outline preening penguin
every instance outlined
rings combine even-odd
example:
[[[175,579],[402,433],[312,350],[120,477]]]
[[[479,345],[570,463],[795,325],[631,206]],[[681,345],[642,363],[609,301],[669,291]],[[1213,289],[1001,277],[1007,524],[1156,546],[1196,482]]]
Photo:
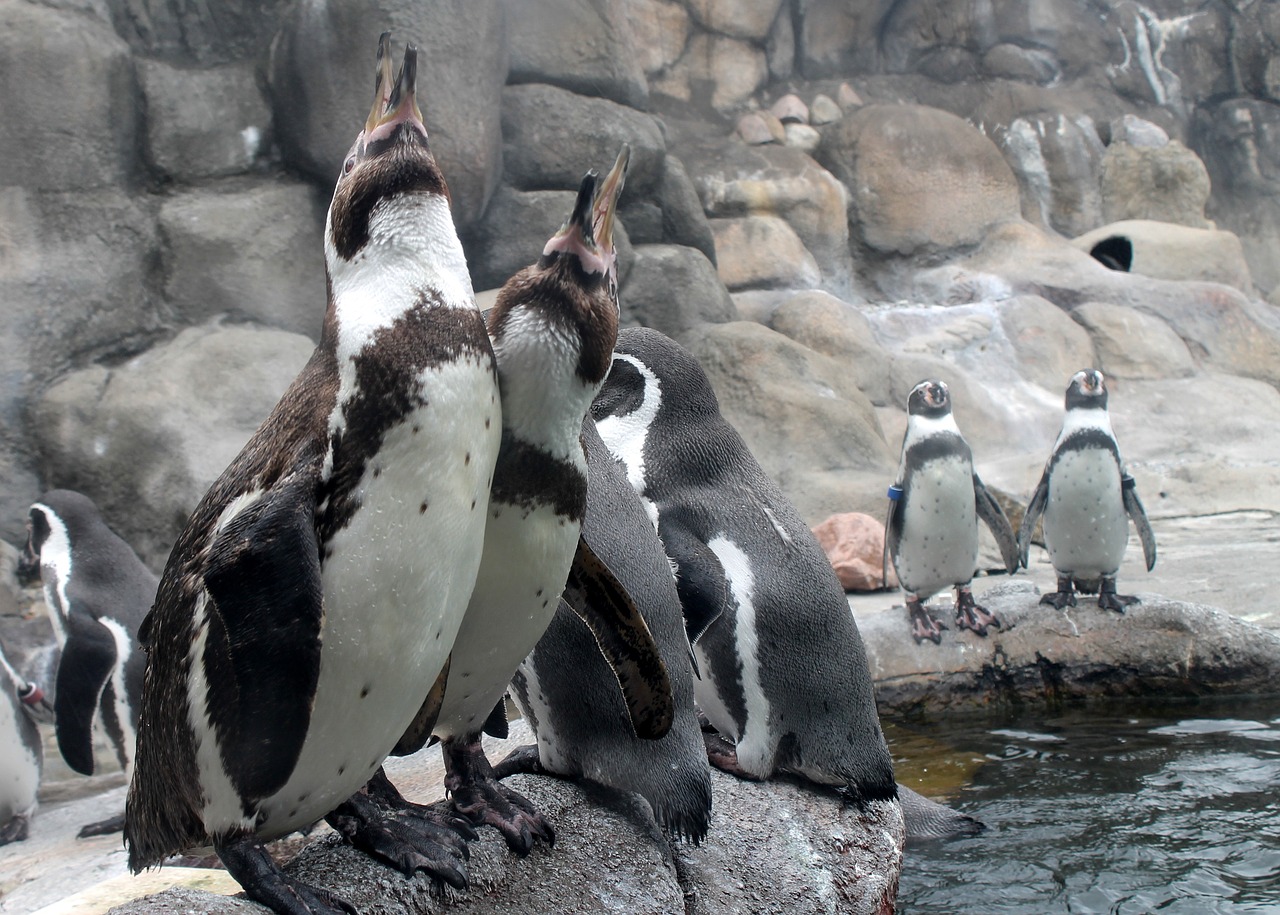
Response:
[[[21,676],[10,663],[0,644],[0,845],[27,839],[31,817],[35,812],[43,762],[43,749],[35,717],[44,700],[38,685]]]
[[[1045,541],[1057,578],[1057,591],[1042,595],[1041,602],[1060,609],[1077,604],[1074,590],[1098,594],[1098,607],[1123,612],[1125,606],[1138,600],[1135,596],[1117,594],[1115,578],[1128,542],[1128,520],[1132,519],[1142,545],[1148,572],[1156,562],[1156,542],[1131,476],[1127,473],[1110,422],[1105,378],[1099,370],[1077,371],[1066,390],[1064,423],[1037,487],[1029,503],[1019,531],[1018,546],[1022,565],[1027,565],[1031,537],[1038,519],[1043,515]]]
[[[1014,533],[1006,516],[974,470],[972,454],[953,417],[949,390],[942,381],[924,381],[914,387],[908,399],[908,421],[897,478],[891,489],[885,536],[885,565],[891,560],[905,593],[914,641],[929,639],[939,643],[944,626],[929,614],[924,603],[938,590],[956,587],[956,625],[985,637],[988,626],[1000,626],[998,619],[975,602],[970,586],[979,558],[979,519],[986,523],[996,540],[1009,573],[1016,571],[1018,559]]]
[[[663,544],[676,573],[676,584],[701,676],[695,683],[695,699],[707,719],[729,742],[712,740],[713,765],[761,779],[779,771],[791,771],[818,783],[842,787],[857,801],[896,799],[892,762],[880,729],[864,647],[842,589],[828,561],[806,524],[754,459],[740,436],[722,416],[708,379],[692,355],[659,332],[632,327],[621,331],[611,371],[591,410],[601,437],[623,466]]]
[[[389,36],[382,36],[373,107],[341,170],[324,230],[329,299],[319,347],[275,408],[199,504],[171,554],[142,637],[149,650],[136,764],[127,806],[126,839],[133,871],[158,864],[168,855],[210,843],[251,897],[282,913],[333,913],[352,909],[332,894],[283,875],[261,845],[333,812],[380,772],[381,763],[416,719],[432,727],[448,658],[475,582],[502,419],[494,361],[451,215],[447,186],[431,151],[416,99],[416,49],[407,47],[398,77],[392,76]],[[456,885],[463,883],[463,841],[447,829],[412,831],[410,822],[363,822],[354,830],[334,813],[335,824],[356,846],[406,871],[421,869]]]
[[[140,560],[129,545],[108,527],[97,506],[84,494],[68,490],[50,490],[31,506],[27,520],[28,538],[16,571],[22,581],[40,580],[61,654],[55,681],[55,729],[59,749],[68,766],[85,776],[95,774],[94,730],[106,735],[124,772],[132,772],[146,658],[137,642],[138,630],[155,597],[158,579]],[[81,837],[118,832],[123,826],[122,815],[83,827]]]

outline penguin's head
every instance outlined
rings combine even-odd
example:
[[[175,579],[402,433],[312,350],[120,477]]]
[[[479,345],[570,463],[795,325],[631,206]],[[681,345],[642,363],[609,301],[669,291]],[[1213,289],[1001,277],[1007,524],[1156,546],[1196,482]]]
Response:
[[[1078,409],[1106,409],[1108,396],[1103,373],[1095,369],[1087,369],[1078,372],[1073,376],[1066,391],[1065,406],[1067,410]]]
[[[908,415],[939,418],[952,413],[948,386],[940,380],[927,380],[919,383],[911,391],[908,401]]]
[[[326,257],[332,272],[336,261],[353,262],[371,241],[379,243],[404,231],[412,221],[398,218],[398,213],[416,195],[436,195],[448,210],[449,190],[429,145],[427,131],[416,99],[417,49],[407,44],[399,73],[392,76],[390,32],[382,34],[378,47],[374,100],[368,118],[344,160],[331,203],[326,226]]]
[[[92,500],[80,493],[69,490],[50,490],[30,507],[26,524],[27,540],[15,569],[15,576],[24,587],[42,580],[42,565],[60,564],[64,557],[69,557],[73,538],[73,528],[82,528],[101,520],[100,512]]]
[[[650,328],[628,327],[619,333],[612,366],[604,384],[591,407],[591,414],[598,424],[612,417],[648,415],[648,423],[661,411],[668,421],[700,421],[719,416],[718,401],[707,375],[697,360],[689,351],[661,332]]]

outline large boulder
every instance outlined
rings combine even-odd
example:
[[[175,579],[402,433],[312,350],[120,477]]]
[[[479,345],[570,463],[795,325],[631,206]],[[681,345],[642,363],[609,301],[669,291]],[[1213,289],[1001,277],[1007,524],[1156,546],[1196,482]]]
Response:
[[[1019,117],[994,133],[997,143],[1018,178],[1021,194],[1023,216],[1038,225],[1072,236],[1091,229],[1102,221],[1102,198],[1099,186],[1104,149],[1092,119],[1083,114],[1072,117],[1062,113]]]
[[[0,2],[0,124],[0,157],[7,165],[0,185],[61,191],[117,185],[132,179],[137,172],[138,94],[128,48],[105,22],[92,17],[19,0]]]
[[[253,58],[264,52],[276,32],[281,18],[291,5],[291,0],[256,0],[248,2],[191,3],[184,0],[81,0],[81,2],[55,4],[65,6],[106,7],[118,32],[140,56],[177,63],[217,64]]]
[[[1055,393],[1066,388],[1067,383],[1075,372],[1095,365],[1095,352],[1088,332],[1076,323],[1075,317],[1040,296],[1022,295],[1001,301],[997,307],[1001,329],[1013,347],[1018,373],[1027,380]]]
[[[872,249],[887,254],[911,255],[971,246],[981,241],[992,225],[1021,215],[1018,182],[996,146],[973,126],[946,111],[915,105],[869,105],[845,116],[839,124],[826,130],[817,158],[851,191],[849,217],[852,236]]]
[[[315,348],[306,336],[254,327],[212,324],[182,331],[176,338],[116,367],[96,366],[68,374],[46,392],[33,409],[32,427],[48,485],[81,490],[95,500],[115,529],[154,570],[160,568],[193,508],[263,420]]]
[[[790,297],[775,308],[767,321],[772,329],[813,350],[833,358],[852,374],[858,386],[876,407],[890,404],[889,379],[889,355],[876,341],[871,325],[859,309],[821,291],[808,291]]]
[[[653,80],[652,87],[655,94],[669,97],[709,111],[724,112],[740,108],[765,86],[770,75],[766,52],[753,42],[694,30],[680,58]]]
[[[676,245],[637,245],[635,249],[634,262],[620,290],[622,320],[624,324],[637,324],[657,329],[674,338],[681,339],[686,332],[705,322],[723,322],[737,320],[737,311],[732,298],[717,274],[715,266],[698,250]]]
[[[391,28],[398,67],[402,44],[413,43],[419,48],[417,77],[418,97],[434,152],[451,190],[454,220],[461,229],[479,219],[502,174],[501,95],[507,72],[502,0],[354,0],[342,3],[302,0],[288,14],[272,53],[271,84],[276,131],[286,162],[329,186],[336,179],[343,158],[363,125],[371,106],[375,53],[380,32]]]
[[[1087,302],[1076,307],[1070,315],[1090,333],[1098,356],[1097,365],[1107,376],[1124,379],[1152,379],[1186,377],[1196,372],[1195,362],[1187,345],[1166,322],[1153,315],[1122,305]]]
[[[820,272],[816,261],[787,222],[777,217],[754,215],[734,218],[715,219],[710,222],[715,241],[719,276],[729,289],[767,288],[810,289],[819,285]]]
[[[323,250],[324,200],[311,186],[300,182],[256,181],[204,187],[169,197],[161,207],[159,223],[164,245],[164,293],[181,325],[201,324],[222,313],[318,339],[327,301]]]
[[[1209,228],[1204,213],[1210,194],[1210,176],[1204,164],[1196,154],[1174,139],[1162,145],[1140,145],[1114,140],[1101,158],[1102,219],[1107,222],[1130,220],[1153,220],[1200,228]]]

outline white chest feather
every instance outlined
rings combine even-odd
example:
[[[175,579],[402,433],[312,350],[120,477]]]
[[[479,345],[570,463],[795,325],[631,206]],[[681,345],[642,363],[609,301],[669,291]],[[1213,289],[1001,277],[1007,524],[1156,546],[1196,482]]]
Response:
[[[945,588],[969,583],[977,565],[979,541],[971,460],[959,452],[930,458],[914,468],[906,480],[906,488],[902,496],[901,522],[897,547],[892,554],[895,570],[904,588],[924,599]]]
[[[1128,537],[1128,520],[1123,505],[1120,470],[1112,453],[1100,447],[1062,452],[1055,462],[1049,484],[1049,494],[1044,513],[1044,533],[1051,560],[1056,570],[1087,580],[1115,573],[1122,561]]]
[[[15,697],[8,695],[0,695],[0,828],[14,816],[28,815],[35,809],[40,778],[41,761],[37,753],[27,746],[23,740],[23,722],[21,716],[25,715]]]

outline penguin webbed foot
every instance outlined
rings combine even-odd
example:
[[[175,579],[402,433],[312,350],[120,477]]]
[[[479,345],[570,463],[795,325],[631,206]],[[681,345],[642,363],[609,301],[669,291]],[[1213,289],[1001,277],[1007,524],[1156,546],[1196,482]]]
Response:
[[[445,785],[455,809],[475,826],[490,825],[499,831],[511,851],[522,857],[530,853],[536,840],[541,839],[553,847],[555,840],[554,829],[533,804],[517,792],[502,785],[484,753],[479,735],[469,738],[444,741],[442,745],[446,770]]]
[[[1072,579],[1069,577],[1059,576],[1057,581],[1058,585],[1058,591],[1047,593],[1041,596],[1039,604],[1051,606],[1058,610],[1063,610],[1069,607],[1075,607],[1077,602]]]
[[[956,605],[956,624],[958,629],[968,629],[982,637],[986,637],[988,628],[993,627],[1000,629],[1002,625],[997,617],[976,602],[970,589],[958,589]]]
[[[931,641],[935,644],[940,644],[942,634],[948,627],[928,612],[923,602],[915,598],[908,598],[907,603],[912,636],[917,645],[926,640]]]
[[[113,834],[123,832],[125,824],[125,814],[121,813],[111,817],[87,824],[81,828],[76,837],[81,839]]]
[[[518,774],[555,775],[542,766],[536,745],[531,744],[515,748],[502,760],[493,766],[494,777],[499,780]]]
[[[405,801],[380,769],[366,786],[326,816],[325,820],[354,847],[380,862],[400,871],[408,878],[421,871],[438,883],[446,883],[458,890],[467,888],[466,862],[471,856],[465,840],[477,838],[470,825],[453,814]]]
[[[0,827],[0,846],[14,842],[26,840],[29,834],[30,818],[26,815],[13,816],[7,823]]]
[[[1123,595],[1116,593],[1116,585],[1114,579],[1105,578],[1101,581],[1097,602],[1100,609],[1111,610],[1123,614],[1127,606],[1141,602],[1136,595]]]
[[[234,838],[225,838],[214,841],[215,849],[229,872],[245,890],[249,897],[271,909],[279,915],[359,915],[354,906],[330,892],[287,876],[275,862],[260,841],[254,835],[244,835]]]

